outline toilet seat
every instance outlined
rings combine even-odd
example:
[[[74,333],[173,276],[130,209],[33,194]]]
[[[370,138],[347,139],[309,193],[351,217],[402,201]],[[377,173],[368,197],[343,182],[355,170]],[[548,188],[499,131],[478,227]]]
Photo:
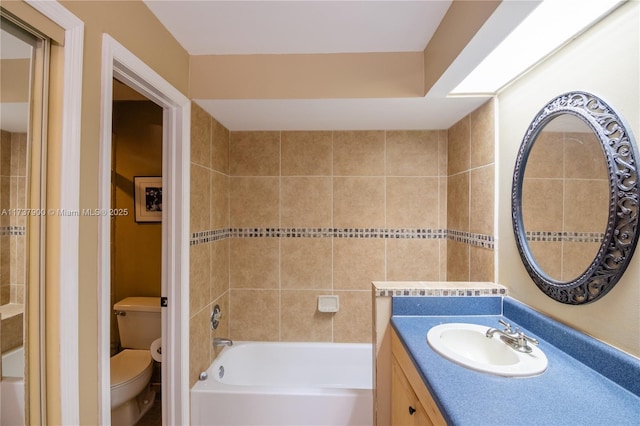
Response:
[[[139,376],[144,375],[151,368],[153,360],[148,350],[138,350],[126,349],[110,358],[110,381],[112,390],[125,386],[139,378]]]

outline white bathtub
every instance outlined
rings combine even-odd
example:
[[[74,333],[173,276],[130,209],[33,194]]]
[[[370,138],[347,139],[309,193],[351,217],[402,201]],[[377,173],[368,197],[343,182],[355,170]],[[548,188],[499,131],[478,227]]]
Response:
[[[2,353],[2,380],[0,383],[0,425],[24,425],[24,382],[23,378],[24,372],[24,356],[23,347]]]
[[[192,426],[209,425],[223,426],[274,425],[280,426],[291,425],[299,426],[316,425],[320,426],[373,425],[372,344],[256,342],[235,342],[233,346],[224,349],[207,371],[209,379],[197,382],[191,391],[191,422]]]

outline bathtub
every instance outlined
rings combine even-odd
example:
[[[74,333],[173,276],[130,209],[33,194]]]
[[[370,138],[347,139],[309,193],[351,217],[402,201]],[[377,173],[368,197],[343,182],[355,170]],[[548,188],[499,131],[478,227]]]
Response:
[[[23,348],[21,347],[2,353],[2,380],[0,383],[0,425],[23,425],[25,421],[24,416],[24,391],[25,391],[23,378],[24,372],[24,355]]]
[[[207,371],[208,378],[195,384],[191,391],[191,422],[192,426],[209,425],[239,426],[258,425],[299,426],[316,425],[320,426],[373,425],[372,345],[368,344],[259,342],[235,342],[233,346],[224,349]]]

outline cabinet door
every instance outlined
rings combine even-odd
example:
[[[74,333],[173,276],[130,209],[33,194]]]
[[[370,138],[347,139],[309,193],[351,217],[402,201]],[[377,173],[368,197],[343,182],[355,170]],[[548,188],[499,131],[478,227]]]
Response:
[[[394,356],[392,359],[392,382],[391,421],[393,426],[433,426],[426,413],[415,394],[398,363]]]
[[[434,426],[429,417],[426,411],[417,398],[416,399],[416,410],[413,415],[414,419],[414,425],[419,426]]]
[[[411,390],[416,402],[412,407],[417,410],[413,415],[414,419],[412,423],[405,423],[412,425],[423,425],[448,426],[435,401],[427,389],[421,376],[418,372],[396,333],[392,330],[391,336],[392,356],[392,377],[395,369],[395,374],[402,378],[406,384],[406,387]],[[399,382],[395,387],[402,386]]]

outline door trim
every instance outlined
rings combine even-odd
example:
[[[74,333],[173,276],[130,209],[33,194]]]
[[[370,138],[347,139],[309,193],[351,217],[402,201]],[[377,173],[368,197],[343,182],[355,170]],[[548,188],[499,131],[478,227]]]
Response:
[[[108,34],[103,34],[102,50],[101,128],[99,178],[99,209],[110,210],[111,204],[112,82],[114,77],[138,91],[163,108],[163,201],[162,224],[162,295],[169,299],[168,308],[163,308],[162,323],[162,400],[166,402],[162,407],[164,424],[189,424],[189,385],[188,376],[189,354],[189,299],[188,278],[189,268],[190,106],[190,100]],[[110,424],[110,317],[112,310],[110,303],[110,217],[99,215],[99,307],[99,349],[100,357],[99,374],[100,414],[101,424]]]

